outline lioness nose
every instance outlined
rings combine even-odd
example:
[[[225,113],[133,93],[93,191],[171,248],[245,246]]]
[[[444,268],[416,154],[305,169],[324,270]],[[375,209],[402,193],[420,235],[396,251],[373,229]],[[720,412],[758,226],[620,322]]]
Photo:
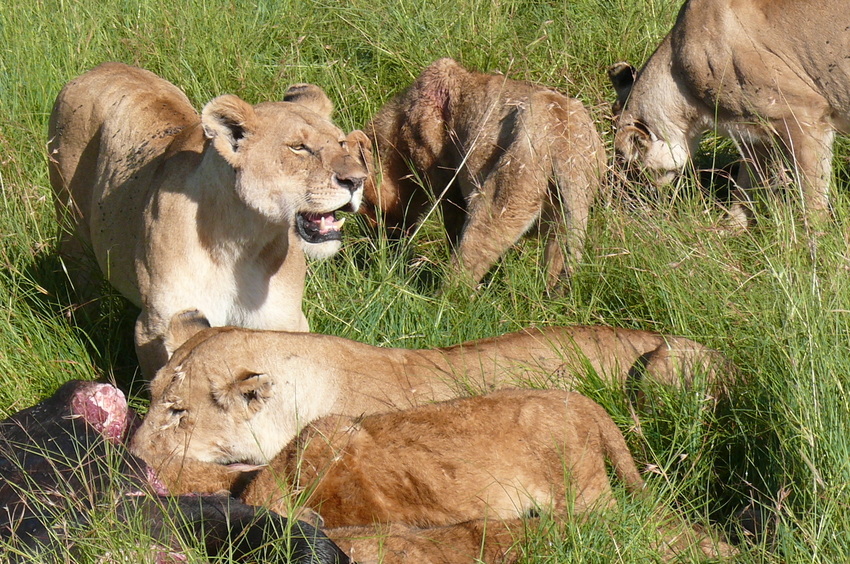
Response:
[[[352,172],[350,173],[335,173],[333,179],[338,186],[348,189],[352,194],[362,188],[366,177],[364,173]]]

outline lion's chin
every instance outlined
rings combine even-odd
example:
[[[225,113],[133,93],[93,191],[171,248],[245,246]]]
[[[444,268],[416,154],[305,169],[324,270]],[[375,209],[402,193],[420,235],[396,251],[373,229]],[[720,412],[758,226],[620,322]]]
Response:
[[[342,244],[342,240],[335,240],[317,244],[307,243],[306,241],[302,241],[302,247],[305,254],[308,258],[315,260],[323,260],[329,258],[338,252],[341,248]]]

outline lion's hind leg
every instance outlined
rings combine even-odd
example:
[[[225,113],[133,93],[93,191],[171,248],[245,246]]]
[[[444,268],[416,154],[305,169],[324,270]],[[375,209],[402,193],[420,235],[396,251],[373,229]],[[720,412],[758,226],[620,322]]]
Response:
[[[546,188],[545,179],[527,160],[507,152],[490,175],[468,199],[468,215],[457,251],[453,259],[453,268],[474,284],[478,283],[505,252],[523,236],[537,221],[541,212],[544,192]]]
[[[546,195],[541,195],[544,201],[540,228],[545,241],[546,288],[550,293],[561,281],[569,278],[582,258],[590,209],[600,188],[606,163],[606,156],[598,133],[588,112],[580,102],[553,91],[543,90],[534,94],[529,101],[529,108],[522,122],[521,134],[535,157],[530,161],[537,164],[545,178]]]
[[[546,271],[546,290],[551,293],[561,281],[569,279],[582,256],[588,217],[587,210],[573,202],[568,205],[561,202],[557,194],[557,189],[553,189],[550,193],[549,201],[544,205],[540,220],[542,237],[545,242],[543,259]]]

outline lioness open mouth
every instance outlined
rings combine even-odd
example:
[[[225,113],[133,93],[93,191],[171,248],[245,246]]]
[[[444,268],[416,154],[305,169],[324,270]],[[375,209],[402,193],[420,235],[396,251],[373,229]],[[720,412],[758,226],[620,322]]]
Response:
[[[346,218],[336,219],[336,212],[330,212],[328,213],[299,213],[296,217],[296,225],[297,231],[301,238],[308,243],[314,244],[318,244],[330,241],[341,240],[342,236],[341,230]]]

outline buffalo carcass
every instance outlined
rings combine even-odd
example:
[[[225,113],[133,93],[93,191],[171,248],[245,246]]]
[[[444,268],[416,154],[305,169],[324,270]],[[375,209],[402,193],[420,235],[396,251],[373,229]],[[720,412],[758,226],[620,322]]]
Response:
[[[136,414],[129,408],[122,392],[109,384],[75,381],[64,384],[53,396],[0,422],[0,536],[5,542],[6,561],[45,561],[79,549],[79,540],[98,515],[113,514],[117,523],[143,523],[150,547],[142,550],[155,562],[184,562],[184,541],[195,547],[202,545],[208,556],[223,554],[238,560],[245,558],[265,562],[309,564],[349,563],[347,556],[321,532],[305,522],[290,520],[243,504],[225,495],[169,496],[153,471],[126,450],[124,442],[137,423]],[[108,561],[129,559],[127,555],[109,554]]]

